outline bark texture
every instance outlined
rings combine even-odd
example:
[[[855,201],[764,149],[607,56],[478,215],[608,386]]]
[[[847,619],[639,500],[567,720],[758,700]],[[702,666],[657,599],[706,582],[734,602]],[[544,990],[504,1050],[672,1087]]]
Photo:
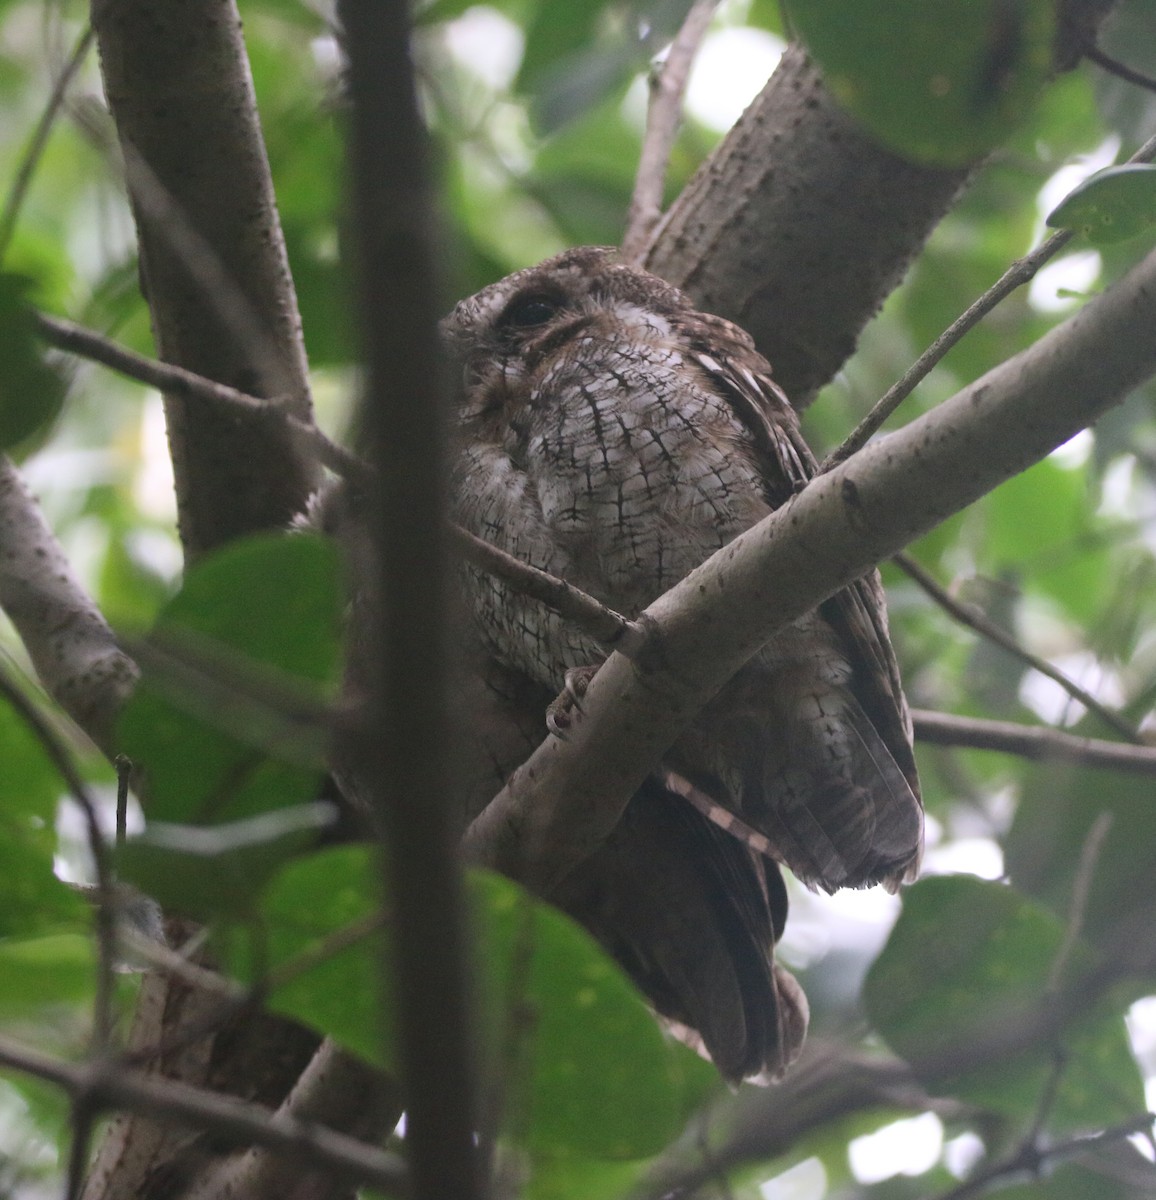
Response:
[[[107,97],[120,139],[139,238],[142,283],[162,359],[252,394],[278,398],[295,417],[310,419],[311,411],[300,322],[256,109],[239,16],[233,0],[96,0],[92,9]],[[314,470],[301,457],[285,429],[169,395],[166,410],[175,473],[181,536],[187,554],[195,556],[240,534],[283,525],[302,508],[315,482]]]

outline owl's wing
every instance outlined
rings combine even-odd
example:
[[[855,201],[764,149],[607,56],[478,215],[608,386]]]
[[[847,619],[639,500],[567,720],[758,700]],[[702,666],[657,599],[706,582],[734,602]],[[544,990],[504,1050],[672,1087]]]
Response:
[[[922,840],[922,816],[910,718],[889,636],[885,602],[877,572],[871,572],[831,597],[819,608],[852,672],[849,685],[833,704],[846,733],[856,786],[839,795],[817,773],[808,781],[797,776],[786,786],[767,777],[763,791],[781,797],[764,830],[754,816],[759,804],[743,803],[764,836],[747,839],[753,847],[766,853],[768,841],[804,881],[829,889],[882,881],[892,888],[916,874]],[[721,318],[706,317],[696,328],[691,343],[693,359],[728,399],[753,440],[768,504],[776,509],[805,486],[816,470],[815,460],[801,433],[796,413],[746,333]],[[778,717],[786,723],[779,736],[802,745],[812,734],[799,719],[794,727],[780,705]],[[801,681],[797,712],[813,705],[810,681]],[[740,820],[732,820],[731,832],[743,837],[751,829]]]
[[[621,820],[603,846],[566,877],[551,898],[583,923],[626,969],[681,1038],[707,1054],[727,1080],[778,1077],[800,1051],[807,1023],[806,1000],[794,979],[773,961],[773,950],[786,918],[787,896],[778,868],[717,827],[667,789],[664,780],[652,775],[631,800]]]

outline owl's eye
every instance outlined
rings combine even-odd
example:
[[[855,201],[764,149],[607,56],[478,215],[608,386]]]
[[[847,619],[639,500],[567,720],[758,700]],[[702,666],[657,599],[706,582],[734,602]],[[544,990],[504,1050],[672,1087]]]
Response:
[[[527,329],[546,324],[562,307],[562,301],[556,296],[546,293],[530,293],[516,297],[507,307],[497,322],[501,329]]]

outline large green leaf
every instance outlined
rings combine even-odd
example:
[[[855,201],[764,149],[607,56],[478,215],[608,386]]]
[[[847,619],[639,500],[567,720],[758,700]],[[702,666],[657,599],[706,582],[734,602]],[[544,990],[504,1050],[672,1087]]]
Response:
[[[324,700],[334,684],[339,661],[340,569],[336,547],[326,540],[302,534],[257,536],[232,544],[190,567],[181,590],[162,612],[155,629],[163,647],[181,653],[184,648],[210,675],[219,663],[228,692],[228,672],[256,675],[265,687],[278,688],[289,705],[303,696],[315,703]],[[148,784],[147,815],[152,819],[187,824],[229,821],[312,800],[317,793],[322,769],[319,745],[311,748],[296,727],[256,700],[233,701],[161,673],[147,673],[120,720],[120,747],[145,773]]]
[[[1111,1124],[1143,1110],[1143,1089],[1120,1016],[1089,1013],[1063,1033],[1062,1042],[1018,1054],[1010,1052],[996,1062],[969,1068],[967,1049],[1036,1005],[1042,1010],[1065,933],[1063,922],[1010,887],[962,875],[927,878],[907,891],[900,919],[865,982],[864,997],[872,1023],[899,1054],[918,1064],[958,1046],[960,1069],[933,1081],[937,1095],[947,1092],[991,1112],[1031,1122],[1039,1112],[1058,1061],[1064,1064],[1047,1116],[1049,1127],[1060,1131]],[[1087,967],[1087,955],[1077,946],[1061,983],[1071,982],[1073,972]]]
[[[678,1132],[689,1109],[717,1079],[711,1067],[665,1037],[629,980],[584,931],[552,907],[539,903],[502,877],[476,872],[469,881],[477,946],[475,962],[482,984],[482,1038],[488,1078],[503,1106],[507,1132],[548,1158],[636,1159],[656,1152]],[[267,998],[271,1008],[311,1025],[374,1063],[392,1062],[392,989],[380,983],[388,949],[374,922],[379,875],[369,848],[348,846],[327,850],[284,866],[262,895],[258,922],[252,927],[236,926],[220,935],[221,952],[232,974],[251,983],[306,956],[309,968],[274,987]]]
[[[819,63],[834,94],[887,145],[907,157],[947,165],[964,165],[999,144],[1023,117],[1051,71],[1055,10],[1050,0],[878,0],[868,5],[855,0],[789,0],[787,7],[796,28]]]

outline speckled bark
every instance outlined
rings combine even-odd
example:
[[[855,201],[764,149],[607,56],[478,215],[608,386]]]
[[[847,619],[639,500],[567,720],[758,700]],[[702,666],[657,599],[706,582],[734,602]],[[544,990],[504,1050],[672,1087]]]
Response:
[[[298,313],[259,125],[238,12],[232,0],[98,0],[92,5],[106,92],[123,149],[141,251],[141,273],[161,358],[258,396],[285,397],[292,413],[307,420],[311,411]],[[253,529],[281,526],[302,507],[315,479],[284,429],[171,396],[165,403],[176,478],[181,537],[187,554],[195,555]]]
[[[746,329],[772,364],[776,378],[797,405],[805,405],[853,352],[859,333],[903,275],[964,184],[969,170],[932,168],[907,162],[881,147],[836,104],[801,47],[790,48],[766,87],[673,205],[646,265],[661,277],[684,289],[701,309],[728,317]]]

